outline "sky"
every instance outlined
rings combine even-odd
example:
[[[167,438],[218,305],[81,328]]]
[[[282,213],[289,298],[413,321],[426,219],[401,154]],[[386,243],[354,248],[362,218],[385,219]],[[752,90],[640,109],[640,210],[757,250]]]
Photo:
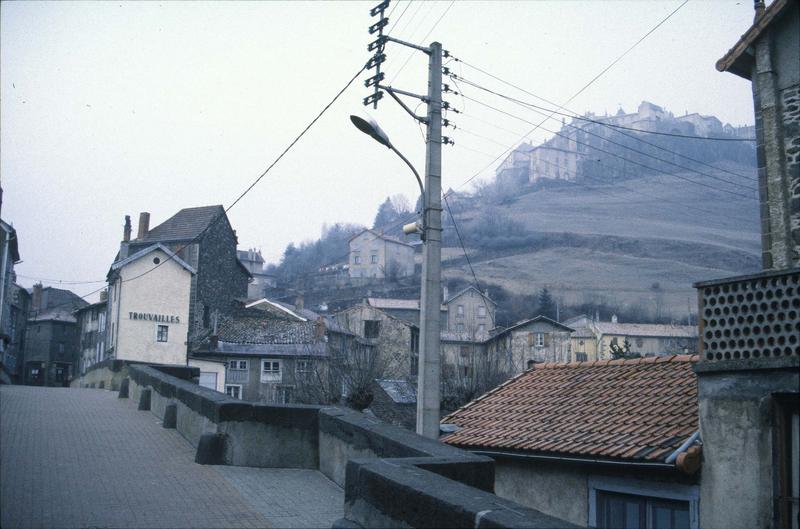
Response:
[[[17,229],[22,262],[16,268],[19,284],[29,287],[36,281],[85,294],[100,288],[122,238],[124,215],[132,215],[135,233],[139,211],[151,212],[151,228],[185,207],[231,203],[258,178],[370,57],[369,10],[375,2],[3,2],[0,6],[0,174],[3,190],[2,217]],[[548,100],[563,104],[683,2],[679,1],[402,1],[389,6],[391,36],[424,45],[436,40],[453,56]],[[288,243],[317,239],[324,223],[345,222],[371,225],[378,206],[388,195],[403,194],[415,201],[418,184],[401,160],[350,125],[349,114],[376,119],[395,145],[422,171],[426,147],[420,127],[387,95],[376,110],[361,103],[368,94],[364,73],[296,144],[228,214],[243,249],[259,248],[267,262],[277,262]],[[714,64],[753,22],[752,1],[691,0],[565,107],[578,113],[634,111],[643,99],[677,114],[697,112],[737,125],[754,123],[750,82],[715,70]],[[552,135],[541,128],[526,138],[531,125],[450,93],[445,99],[463,113],[448,116],[457,127],[443,132],[456,141],[443,152],[443,187],[469,192],[474,182],[493,178],[496,156],[524,140],[538,144]],[[418,94],[427,91],[427,56],[395,44],[387,45],[385,69],[390,85]],[[452,59],[446,65],[464,78],[528,101],[542,103]],[[503,103],[466,86],[464,93],[496,106]],[[503,107],[525,120],[538,122],[542,117],[515,107]],[[543,126],[557,131],[560,118]]]

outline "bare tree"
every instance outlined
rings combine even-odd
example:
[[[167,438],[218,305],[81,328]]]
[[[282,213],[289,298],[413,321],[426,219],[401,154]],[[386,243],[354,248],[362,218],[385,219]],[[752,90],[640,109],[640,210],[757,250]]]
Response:
[[[442,371],[442,410],[452,411],[482,395],[510,378],[513,374],[513,369],[508,360],[508,354],[504,351],[500,350],[489,353],[486,348],[476,345],[472,345],[463,347],[454,362],[443,362]]]

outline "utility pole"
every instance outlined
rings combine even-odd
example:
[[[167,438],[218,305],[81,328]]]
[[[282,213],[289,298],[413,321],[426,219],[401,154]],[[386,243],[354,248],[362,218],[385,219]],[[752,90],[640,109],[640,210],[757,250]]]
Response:
[[[405,233],[419,233],[424,243],[420,304],[420,339],[419,348],[416,432],[431,439],[439,438],[441,360],[440,355],[441,295],[441,243],[442,239],[441,200],[441,154],[442,144],[454,144],[453,139],[442,136],[442,126],[455,126],[449,121],[442,118],[442,109],[458,112],[442,100],[442,57],[448,55],[439,42],[432,42],[428,48],[394,38],[382,32],[389,22],[385,12],[389,4],[389,0],[384,0],[370,10],[371,17],[379,17],[379,21],[369,26],[369,34],[378,36],[366,48],[375,54],[366,64],[366,70],[375,70],[375,74],[365,81],[365,87],[373,89],[373,93],[363,99],[364,105],[376,108],[385,90],[414,120],[427,125],[425,178],[422,192],[423,202],[422,221],[402,228]],[[381,64],[386,61],[385,46],[390,42],[424,52],[429,56],[429,72],[427,97],[382,84],[386,76],[381,70]],[[412,164],[393,147],[384,132],[359,117],[352,122],[363,131],[393,150],[407,163],[418,178]],[[400,99],[400,95],[418,99],[427,105],[427,117],[418,116]]]
[[[430,44],[429,64],[426,164],[424,188],[425,192],[423,213],[425,236],[421,285],[420,313],[420,351],[417,396],[417,433],[429,438],[439,439],[441,362],[440,358],[441,262],[441,242],[442,234],[441,211],[441,156],[442,100],[441,96],[442,82],[442,48],[440,42]]]

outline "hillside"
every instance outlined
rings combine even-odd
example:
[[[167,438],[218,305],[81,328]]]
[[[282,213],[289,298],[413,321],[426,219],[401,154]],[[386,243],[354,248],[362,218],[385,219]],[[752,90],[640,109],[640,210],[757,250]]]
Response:
[[[499,286],[517,294],[533,294],[546,285],[563,304],[602,303],[654,310],[657,303],[677,318],[685,318],[688,305],[696,306],[692,282],[757,271],[760,267],[758,210],[755,194],[708,177],[689,172],[678,175],[712,187],[696,185],[671,175],[653,175],[600,185],[583,183],[553,182],[538,186],[521,186],[512,197],[495,204],[481,196],[458,195],[451,203],[479,281]],[[449,249],[442,254],[449,257],[444,264],[444,278],[472,279],[462,252]],[[726,169],[755,179],[754,167],[728,163]],[[742,178],[705,168],[711,176],[745,182]],[[752,194],[753,201],[727,193],[720,189]],[[457,240],[446,232],[445,239],[452,248]],[[485,226],[498,223],[502,225],[494,232]]]

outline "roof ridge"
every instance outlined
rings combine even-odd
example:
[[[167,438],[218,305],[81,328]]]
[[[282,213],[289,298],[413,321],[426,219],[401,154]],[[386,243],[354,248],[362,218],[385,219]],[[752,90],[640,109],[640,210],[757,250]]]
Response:
[[[532,369],[551,369],[568,368],[591,367],[599,367],[625,365],[631,365],[649,363],[687,362],[692,363],[699,361],[699,355],[695,354],[672,354],[670,355],[660,355],[648,357],[611,359],[579,361],[564,363],[551,362],[535,364]]]

